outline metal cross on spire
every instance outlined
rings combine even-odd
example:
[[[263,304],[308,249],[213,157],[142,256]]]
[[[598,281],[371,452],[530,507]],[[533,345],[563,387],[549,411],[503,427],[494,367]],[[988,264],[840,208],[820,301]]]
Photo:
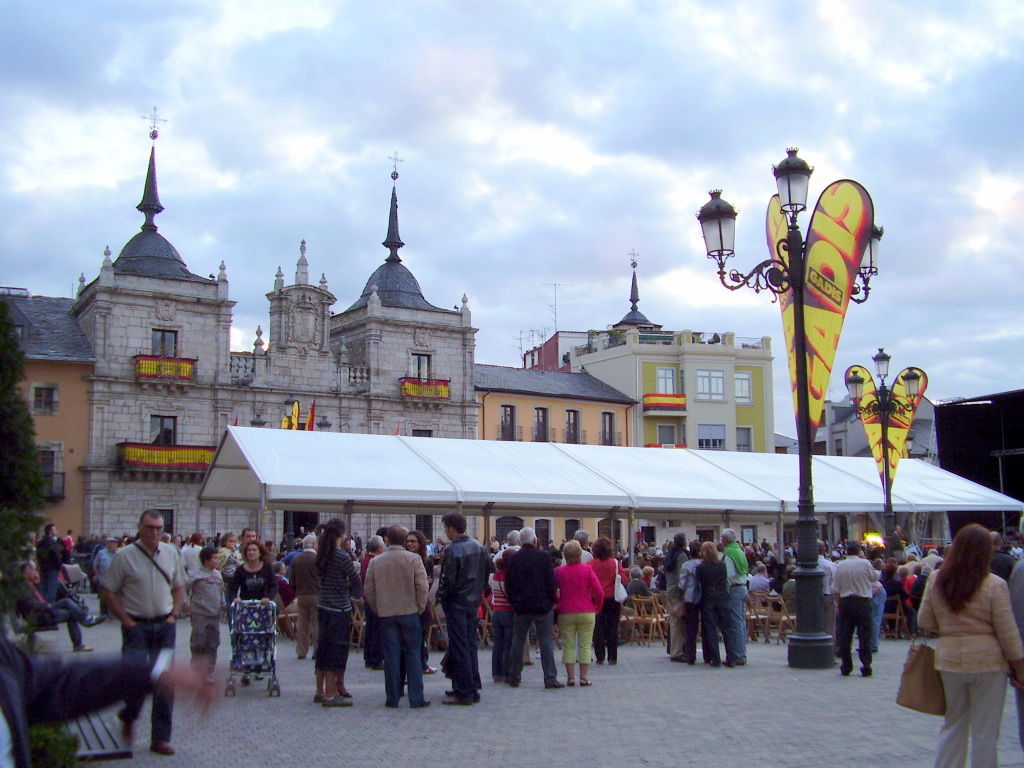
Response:
[[[398,154],[396,149],[393,154],[386,159],[392,160],[393,167],[393,171],[391,175],[392,180],[396,181],[399,177],[397,170],[398,163],[403,162],[403,160]]]
[[[636,270],[638,263],[638,258],[639,254],[634,250],[636,249],[631,249],[627,254],[630,258],[630,263],[632,268]]]
[[[162,123],[167,122],[167,120],[158,116],[158,111],[156,106],[154,106],[151,114],[142,116],[141,118],[150,122],[150,129],[149,136],[151,140],[155,141],[159,135],[159,124]]]

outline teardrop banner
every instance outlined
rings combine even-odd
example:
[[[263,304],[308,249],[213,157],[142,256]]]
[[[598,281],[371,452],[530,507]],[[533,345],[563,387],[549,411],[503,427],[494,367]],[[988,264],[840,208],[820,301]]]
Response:
[[[814,430],[819,426],[832,369],[855,279],[870,240],[873,222],[873,203],[865,188],[853,180],[841,180],[832,183],[821,193],[810,221],[806,244],[804,305],[808,363],[809,419]],[[795,383],[795,375],[791,364],[791,380]]]
[[[766,218],[766,237],[770,257],[779,261],[788,269],[789,264],[788,251],[779,245],[787,243],[788,221],[781,207],[779,194],[771,196],[768,206]],[[786,345],[794,412],[799,411],[796,393],[795,340],[795,313],[791,288],[777,295],[783,322],[783,332]]]

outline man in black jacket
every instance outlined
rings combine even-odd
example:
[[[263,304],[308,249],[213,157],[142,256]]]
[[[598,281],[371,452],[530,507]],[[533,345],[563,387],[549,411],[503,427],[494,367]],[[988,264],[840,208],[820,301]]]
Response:
[[[527,526],[520,531],[520,549],[508,562],[506,567],[505,590],[514,612],[512,645],[509,652],[509,666],[506,677],[506,684],[516,688],[520,684],[523,661],[523,648],[531,626],[535,628],[537,638],[540,648],[545,688],[552,689],[565,687],[557,679],[557,668],[554,656],[553,629],[553,612],[557,590],[552,559],[547,553],[537,548],[535,532]]]
[[[486,548],[466,535],[466,518],[459,512],[450,512],[442,518],[446,536],[452,542],[444,553],[436,598],[445,613],[449,645],[448,660],[453,686],[443,703],[447,705],[470,705],[479,701],[479,691],[482,687],[477,658],[477,612],[482,594],[493,565]]]

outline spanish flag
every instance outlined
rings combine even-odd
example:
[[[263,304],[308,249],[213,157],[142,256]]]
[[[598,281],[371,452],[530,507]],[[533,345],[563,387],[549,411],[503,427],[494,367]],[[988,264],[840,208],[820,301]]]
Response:
[[[305,431],[314,431],[315,400],[314,400],[308,413],[305,425]]]

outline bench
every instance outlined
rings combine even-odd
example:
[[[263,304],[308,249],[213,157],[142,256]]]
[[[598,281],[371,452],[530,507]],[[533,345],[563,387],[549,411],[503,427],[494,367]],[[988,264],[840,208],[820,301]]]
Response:
[[[132,746],[122,739],[120,722],[113,714],[98,712],[82,716],[67,724],[71,733],[79,738],[79,747],[76,759],[83,761],[119,759],[129,759],[133,757]]]

